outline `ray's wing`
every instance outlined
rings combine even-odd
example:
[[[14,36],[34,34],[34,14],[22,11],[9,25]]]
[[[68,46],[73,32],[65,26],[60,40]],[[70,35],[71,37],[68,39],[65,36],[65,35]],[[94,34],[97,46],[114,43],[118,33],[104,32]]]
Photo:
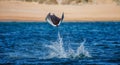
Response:
[[[64,13],[62,13],[62,16],[60,21],[58,25],[58,27],[63,20],[64,18]]]
[[[49,13],[46,18],[47,19],[45,20],[53,26],[57,26],[55,25],[54,25],[51,19],[51,17],[50,13]]]

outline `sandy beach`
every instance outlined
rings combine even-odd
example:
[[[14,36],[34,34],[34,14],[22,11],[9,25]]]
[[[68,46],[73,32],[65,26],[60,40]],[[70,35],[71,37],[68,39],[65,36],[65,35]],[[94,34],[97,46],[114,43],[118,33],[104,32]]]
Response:
[[[95,4],[77,5],[49,5],[34,3],[34,2],[32,3],[28,2],[12,1],[0,1],[0,21],[45,21],[45,18],[46,16],[49,12],[54,13],[58,16],[61,17],[61,15],[64,11],[65,17],[64,21],[120,21],[120,6],[119,6],[115,4],[98,4],[100,5]]]

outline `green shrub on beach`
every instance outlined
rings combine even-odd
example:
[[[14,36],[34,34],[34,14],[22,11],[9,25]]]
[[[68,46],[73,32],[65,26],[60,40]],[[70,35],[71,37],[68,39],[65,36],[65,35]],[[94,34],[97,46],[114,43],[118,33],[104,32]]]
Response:
[[[119,4],[120,6],[120,0],[114,0],[118,6]]]
[[[120,5],[120,0],[0,0],[1,1],[18,1],[31,2],[36,2],[42,4],[76,4],[74,5],[81,4],[87,4],[91,3],[92,4],[103,3],[107,3],[112,2],[118,4],[116,5]]]
[[[59,1],[62,1],[61,4],[74,4],[72,3],[77,4],[83,3],[83,4],[87,3],[85,4],[89,3],[96,4],[96,1],[99,2],[103,2],[100,0],[99,1],[97,0],[23,0],[21,1],[32,2],[37,2],[41,4],[59,4]],[[120,5],[120,0],[110,0],[108,1],[112,1],[119,5]],[[105,1],[106,1],[107,0],[105,0]]]

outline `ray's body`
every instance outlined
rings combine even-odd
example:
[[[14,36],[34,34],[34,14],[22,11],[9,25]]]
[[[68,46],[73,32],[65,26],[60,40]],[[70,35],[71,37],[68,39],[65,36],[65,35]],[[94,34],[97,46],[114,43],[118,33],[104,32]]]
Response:
[[[53,26],[54,26],[58,27],[63,20],[64,18],[64,13],[63,13],[61,18],[60,18],[53,14],[49,13],[48,14],[46,18],[47,23],[48,22]]]

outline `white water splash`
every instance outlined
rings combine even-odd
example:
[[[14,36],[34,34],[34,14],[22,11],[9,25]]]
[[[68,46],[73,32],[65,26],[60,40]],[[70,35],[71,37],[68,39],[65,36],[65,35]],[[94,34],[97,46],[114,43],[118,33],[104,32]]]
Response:
[[[61,37],[59,31],[58,33],[58,38],[57,42],[53,42],[52,45],[48,45],[45,47],[47,47],[51,50],[49,56],[48,54],[48,58],[73,58],[73,59],[87,57],[91,57],[91,56],[87,50],[85,50],[84,45],[84,44],[86,41],[85,39],[81,44],[77,49],[78,50],[73,50],[69,45],[68,49],[65,49],[63,45],[64,45]]]
[[[53,42],[53,43],[54,44],[45,46],[49,48],[53,51],[51,51],[49,56],[47,57],[54,58],[54,57],[61,58],[66,58],[67,56],[65,50],[63,46],[63,44],[62,37],[61,39],[59,32],[58,34],[58,41],[57,42]]]

